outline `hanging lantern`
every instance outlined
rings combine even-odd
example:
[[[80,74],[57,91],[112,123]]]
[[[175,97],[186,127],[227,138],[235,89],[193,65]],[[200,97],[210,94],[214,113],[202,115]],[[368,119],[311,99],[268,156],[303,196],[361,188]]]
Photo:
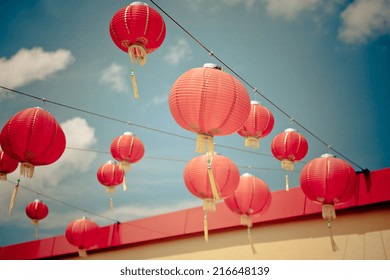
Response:
[[[4,126],[0,134],[0,142],[4,153],[10,157],[20,162],[20,174],[25,177],[32,178],[35,166],[48,165],[53,163],[59,159],[65,150],[66,140],[64,132],[54,117],[42,108],[37,107],[33,108],[28,108],[21,111],[14,115]],[[15,186],[10,205],[10,213],[18,190],[19,183],[18,179],[18,184]]]
[[[337,246],[334,241],[331,229],[331,220],[336,218],[336,215],[334,205],[341,204],[351,199],[356,191],[358,182],[356,173],[348,163],[341,159],[336,158],[330,154],[325,154],[318,158],[314,159],[307,163],[302,170],[300,176],[300,182],[301,188],[307,198],[308,198],[314,202],[322,204],[322,217],[328,221],[328,225],[333,252],[337,250]]]
[[[169,97],[169,105],[171,114],[177,123],[183,128],[197,134],[196,151],[200,153],[205,152],[205,143],[208,148],[208,152],[213,152],[214,146],[213,136],[222,135],[228,135],[234,133],[241,128],[247,119],[250,111],[250,100],[248,92],[242,84],[233,76],[221,70],[222,68],[210,63],[206,63],[203,68],[193,68],[183,74],[177,79],[172,88]]]
[[[112,142],[110,148],[111,154],[113,158],[119,162],[119,167],[127,172],[130,170],[130,165],[139,161],[143,158],[144,154],[144,146],[141,140],[132,133],[130,132],[125,132],[124,134],[115,138]]]
[[[14,172],[17,169],[18,165],[18,161],[8,156],[1,150],[0,151],[0,180],[5,181],[7,180],[7,174]]]
[[[272,112],[262,105],[257,101],[251,101],[251,109],[248,118],[244,124],[237,132],[240,136],[245,137],[245,147],[250,147],[256,149],[260,148],[259,139],[263,138],[270,134],[273,128],[274,124],[274,118]]]
[[[258,214],[263,213],[268,209],[271,203],[271,194],[269,189],[266,183],[262,180],[258,178],[251,174],[245,173],[240,178],[239,184],[236,190],[229,196],[225,199],[225,203],[230,210],[234,213],[240,215],[241,223],[242,225],[247,226],[248,232],[248,237],[252,250],[253,254],[256,254],[256,250],[254,246],[252,238],[251,233],[252,222],[251,217]]]
[[[87,218],[83,217],[84,218],[74,220],[70,222],[66,228],[65,235],[66,238],[69,243],[77,247],[78,247],[78,252],[80,257],[86,257],[87,255],[86,250],[96,245],[98,240],[98,232],[99,226],[94,222]]]
[[[164,21],[160,14],[154,9],[150,7],[145,3],[136,1],[121,9],[115,13],[111,20],[109,29],[111,38],[117,47],[123,51],[129,54],[132,65],[131,75],[135,98],[138,98],[138,89],[134,73],[134,64],[139,62],[142,67],[146,62],[147,55],[158,49],[164,41],[166,32],[166,26]]]
[[[288,171],[294,171],[294,162],[300,161],[306,156],[308,149],[308,145],[307,141],[304,136],[299,133],[294,129],[288,128],[283,132],[275,136],[271,143],[271,151],[275,158],[281,161],[281,166],[286,172],[286,191],[289,191]]]
[[[124,170],[120,169],[119,165],[116,163],[112,161],[107,161],[104,165],[100,166],[97,172],[97,178],[100,183],[106,187],[106,192],[111,195],[110,196],[110,209],[113,209],[113,201],[112,196],[116,191],[115,187],[123,183],[124,183]]]
[[[47,217],[49,210],[46,204],[45,204],[41,201],[37,199],[30,203],[29,203],[25,209],[26,214],[32,221],[32,222],[35,226],[35,236],[37,240],[38,238],[38,229],[39,221]]]
[[[239,182],[239,171],[233,161],[226,157],[215,153],[212,155],[208,152],[207,154],[201,155],[194,158],[188,162],[184,170],[184,181],[187,188],[193,195],[203,200],[204,220],[204,232],[205,240],[208,241],[208,223],[207,216],[208,212],[216,210],[215,202],[220,199],[228,196],[235,191]]]

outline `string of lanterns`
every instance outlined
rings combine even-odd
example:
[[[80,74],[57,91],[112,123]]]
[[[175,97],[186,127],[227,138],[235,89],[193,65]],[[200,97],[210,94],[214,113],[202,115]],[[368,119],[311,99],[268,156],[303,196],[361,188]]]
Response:
[[[240,81],[214,64],[206,63],[203,67],[190,69],[179,77],[174,83],[169,94],[169,107],[172,117],[180,127],[196,134],[196,146],[195,151],[202,154],[189,161],[183,172],[184,183],[191,194],[203,200],[204,218],[204,238],[208,241],[208,212],[216,210],[215,204],[222,199],[232,212],[240,215],[241,224],[247,226],[249,240],[253,253],[256,253],[251,234],[251,216],[266,212],[271,203],[271,195],[266,183],[259,178],[249,174],[240,175],[237,167],[231,159],[214,152],[214,136],[224,136],[236,133],[245,138],[245,147],[259,149],[259,139],[268,136],[273,129],[274,119],[272,112],[258,102],[250,100],[248,92]],[[16,170],[15,163],[20,163],[20,175],[29,178],[33,177],[35,166],[52,164],[58,160],[64,152],[66,144],[66,137],[59,124],[51,114],[40,107],[24,109],[12,117],[5,125],[0,134],[0,142],[2,150],[0,156],[0,179]],[[145,65],[147,55],[158,49],[164,41],[166,31],[165,22],[158,12],[142,2],[134,2],[115,13],[110,22],[109,31],[114,44],[123,51],[128,53],[132,64],[131,75],[135,98],[138,98],[138,89],[134,72],[134,64]],[[352,167],[343,160],[326,155],[307,163],[301,173],[300,181],[302,190],[308,199],[323,205],[323,218],[328,220],[328,228],[331,229],[330,221],[336,217],[334,206],[348,201],[356,191],[357,185],[356,174]],[[145,151],[142,141],[129,132],[114,139],[110,147],[111,156],[120,163],[108,161],[97,170],[97,179],[111,195],[117,185],[123,184],[123,189],[126,190],[125,173],[130,170],[130,165],[142,159]],[[271,151],[286,172],[286,191],[289,189],[287,172],[294,170],[294,163],[303,159],[308,152],[308,143],[304,136],[293,129],[287,129],[272,140]],[[68,242],[78,248],[80,256],[86,256],[86,250],[95,245],[98,239],[96,233],[99,226],[90,219],[84,217],[70,222],[66,228],[65,235]],[[38,237],[38,221],[48,216],[48,207],[40,201],[35,201],[26,206],[26,214],[36,226],[36,237]],[[16,197],[20,178],[10,201],[10,213]],[[332,249],[337,249],[330,230]],[[110,200],[110,209],[113,209],[112,196]]]

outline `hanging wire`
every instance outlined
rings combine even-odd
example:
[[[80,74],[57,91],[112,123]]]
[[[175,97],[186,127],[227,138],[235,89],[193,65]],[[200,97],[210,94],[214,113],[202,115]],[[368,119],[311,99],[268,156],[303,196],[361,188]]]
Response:
[[[300,127],[317,140],[335,153],[342,157],[363,171],[368,171],[365,169],[337,150],[327,143],[322,139],[307,128],[304,125],[297,121],[290,115],[275,103],[268,98],[263,94],[257,90],[257,88],[250,83],[243,77],[234,70],[221,59],[212,51],[203,44],[192,34],[162,8],[152,0],[149,1],[152,3],[181,29],[206,51],[209,55],[213,57],[226,68],[234,74],[238,78],[249,87],[256,93],[258,94],[273,106],[280,112],[293,122],[294,122]]]

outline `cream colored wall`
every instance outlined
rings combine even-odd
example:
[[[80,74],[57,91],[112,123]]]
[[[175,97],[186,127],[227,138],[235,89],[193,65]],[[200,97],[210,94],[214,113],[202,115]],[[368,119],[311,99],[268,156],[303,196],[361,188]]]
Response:
[[[252,236],[255,243],[257,254],[253,255],[247,239],[247,232],[244,227],[222,232],[210,231],[208,244],[204,240],[202,235],[185,237],[175,240],[168,240],[96,253],[90,253],[87,259],[184,259],[188,260],[233,259],[265,259],[269,260],[292,259],[302,260],[311,259],[390,259],[390,208],[375,209],[350,212],[339,214],[336,220],[332,222],[332,230],[339,250],[333,253],[326,223],[320,216],[297,220],[268,224],[257,226],[252,229]]]

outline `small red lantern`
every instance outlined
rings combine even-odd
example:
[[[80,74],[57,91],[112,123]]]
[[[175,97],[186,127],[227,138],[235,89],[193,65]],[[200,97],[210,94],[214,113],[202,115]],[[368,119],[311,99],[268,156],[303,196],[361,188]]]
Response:
[[[318,158],[314,159],[307,163],[302,170],[300,176],[300,182],[301,188],[307,198],[308,198],[314,202],[322,204],[322,217],[328,220],[328,226],[330,234],[332,247],[333,251],[337,250],[331,231],[331,219],[335,219],[336,215],[334,205],[341,204],[351,199],[356,192],[358,179],[355,171],[346,161],[336,158],[330,154],[325,154]]]
[[[273,128],[274,124],[274,118],[272,112],[264,106],[257,101],[251,101],[251,110],[247,120],[241,128],[237,132],[240,136],[245,137],[245,147],[251,147],[257,150],[260,146],[259,141],[260,138],[263,138],[270,134]]]
[[[14,172],[17,169],[18,165],[18,161],[8,156],[1,150],[0,151],[0,180],[5,181],[7,180],[7,174]]]
[[[129,54],[132,65],[131,75],[133,84],[135,98],[138,98],[138,90],[134,73],[133,65],[139,62],[142,67],[146,62],[147,55],[158,49],[164,41],[166,32],[166,26],[164,21],[160,14],[154,9],[150,7],[145,3],[141,2],[134,2],[129,5],[121,9],[115,13],[110,22],[110,36],[117,47],[123,51]]]
[[[37,240],[38,238],[38,229],[39,221],[47,217],[49,210],[46,204],[45,204],[41,201],[37,199],[30,203],[29,203],[25,209],[26,214],[32,221],[32,222],[35,226],[35,234]]]
[[[113,209],[113,205],[112,194],[116,193],[115,187],[123,183],[125,175],[124,170],[120,169],[119,165],[116,163],[112,161],[107,161],[104,165],[100,166],[97,172],[97,178],[100,183],[106,187],[106,192],[110,194],[110,209]]]
[[[203,68],[193,68],[181,75],[174,84],[170,92],[169,99],[170,112],[177,123],[183,128],[197,134],[196,151],[202,153],[205,151],[205,142],[208,147],[208,152],[213,152],[214,148],[213,136],[222,135],[228,135],[234,133],[241,128],[247,119],[250,112],[250,100],[248,92],[242,84],[233,76],[221,70],[222,68],[210,63],[206,63]]]
[[[283,132],[275,136],[271,143],[271,151],[275,158],[281,161],[281,166],[286,172],[286,191],[290,190],[289,189],[288,176],[287,171],[294,171],[294,163],[303,159],[306,155],[308,151],[308,144],[306,138],[294,129],[288,128]]]
[[[80,257],[86,257],[87,255],[86,250],[96,245],[98,240],[98,232],[99,226],[94,222],[87,218],[83,217],[84,218],[74,220],[70,222],[66,228],[65,235],[66,238],[69,243],[77,247],[78,247],[78,252]]]
[[[139,161],[143,158],[144,154],[144,146],[141,140],[132,133],[130,132],[125,132],[124,134],[115,138],[112,142],[110,147],[110,151],[113,158],[119,162],[119,167],[127,172],[130,170],[130,165]]]
[[[246,173],[240,177],[239,184],[237,188],[234,193],[229,196],[225,199],[225,203],[230,210],[234,213],[240,215],[241,224],[248,227],[248,238],[252,248],[252,252],[256,255],[256,252],[251,235],[251,231],[252,223],[251,217],[257,214],[264,212],[268,209],[270,205],[272,200],[270,191],[266,183],[262,180],[250,174]]]
[[[10,157],[20,162],[20,174],[29,178],[33,178],[34,168],[36,166],[52,164],[60,158],[64,151],[66,146],[66,140],[65,135],[61,127],[53,116],[42,108],[36,107],[34,108],[28,108],[21,111],[14,115],[4,126],[0,134],[0,142],[4,153]],[[11,213],[14,204],[19,184],[19,180],[14,189],[9,209]]]
[[[210,153],[201,155],[194,158],[188,162],[184,170],[184,181],[187,188],[193,195],[203,200],[204,220],[204,228],[205,240],[208,241],[208,231],[207,212],[216,210],[215,201],[228,196],[235,191],[238,185],[240,176],[239,171],[233,161],[226,157],[215,153],[212,156]]]

